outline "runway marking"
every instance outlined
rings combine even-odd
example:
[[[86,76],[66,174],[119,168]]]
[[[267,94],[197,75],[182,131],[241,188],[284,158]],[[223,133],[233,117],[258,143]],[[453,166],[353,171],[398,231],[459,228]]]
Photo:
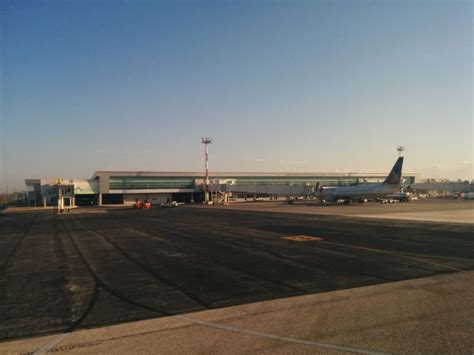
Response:
[[[467,271],[457,268],[441,264],[415,257],[406,255],[406,254],[379,249],[365,247],[361,247],[348,244],[334,242],[322,241],[320,242],[322,243],[334,245],[352,248],[356,249],[369,251],[384,254],[391,255],[399,257],[413,260],[424,263],[429,264],[443,268],[444,268],[459,272],[467,273]]]
[[[132,232],[142,236],[149,237],[149,235],[145,233],[135,230],[131,228],[128,228],[126,229]]]
[[[276,340],[283,342],[300,344],[310,346],[354,353],[360,354],[379,355],[384,355],[389,353],[378,352],[336,345],[328,343],[300,339],[261,332],[243,329],[215,322],[201,320],[183,315],[177,315],[172,318],[179,318],[190,322],[194,324],[198,324],[206,327],[254,336]],[[64,333],[58,335],[49,342],[33,353],[35,355],[43,355],[50,351],[71,333]]]
[[[83,210],[71,209],[70,213],[77,214],[95,214],[108,213],[108,211],[104,210]],[[65,211],[63,214],[67,214],[69,213]],[[60,213],[59,215],[61,215]]]
[[[62,333],[64,334],[60,334],[55,337],[50,341],[37,350],[32,354],[36,355],[43,355],[50,351],[53,348],[58,344],[71,333]]]
[[[460,257],[448,256],[430,255],[424,254],[418,254],[403,252],[396,252],[394,253],[410,256],[423,257],[428,258],[443,259],[452,260],[469,261],[474,263],[474,259],[464,258]]]
[[[174,316],[182,319],[189,321],[193,323],[202,325],[207,327],[229,331],[237,333],[244,334],[261,337],[265,338],[272,339],[284,342],[301,344],[311,346],[355,353],[362,354],[369,354],[373,355],[377,354],[387,354],[385,353],[372,351],[353,348],[326,343],[281,336],[272,334],[249,330],[239,328],[214,322],[205,321],[186,316],[180,315]]]
[[[281,239],[300,242],[311,241],[319,241],[323,240],[323,238],[307,236],[303,235],[299,235],[295,236],[281,237]]]

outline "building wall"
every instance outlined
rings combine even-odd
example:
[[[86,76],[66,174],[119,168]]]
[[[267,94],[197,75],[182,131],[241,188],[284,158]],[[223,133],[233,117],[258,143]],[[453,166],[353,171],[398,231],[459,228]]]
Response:
[[[104,194],[105,193],[109,193],[109,175],[105,174],[101,175],[100,174],[99,183],[99,189],[100,193]]]
[[[99,193],[99,185],[98,181],[92,180],[79,179],[75,179],[71,181],[74,186],[74,194],[77,195],[84,195],[95,194]]]
[[[432,182],[428,183],[416,183],[411,186],[420,192],[433,190],[438,191],[445,191],[453,193],[457,193],[462,192],[466,193],[470,192],[474,192],[474,184],[461,182]]]
[[[108,203],[122,203],[122,195],[124,203],[129,205],[134,203],[136,198],[142,200],[147,199],[157,204],[173,198],[180,200],[182,196],[184,200],[193,193],[203,193],[204,181],[202,172],[124,172],[96,172],[91,179],[71,179],[66,181],[75,187],[75,195],[80,195],[93,201]],[[295,194],[300,190],[309,190],[318,186],[350,185],[352,184],[382,182],[387,174],[377,173],[255,173],[222,172],[223,173],[210,173],[211,184],[220,185],[218,190],[233,191],[257,191],[270,194],[287,194],[288,189]],[[47,204],[55,204],[57,193],[57,179],[27,179],[28,197],[30,204],[41,205],[45,199]],[[408,184],[415,182],[415,174],[407,173],[404,177]]]

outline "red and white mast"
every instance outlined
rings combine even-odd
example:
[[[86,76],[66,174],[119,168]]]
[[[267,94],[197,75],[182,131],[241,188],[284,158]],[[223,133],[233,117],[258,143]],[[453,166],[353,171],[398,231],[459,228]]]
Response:
[[[201,142],[201,143],[205,145],[205,201],[208,202],[209,200],[209,184],[208,157],[208,145],[212,143],[212,139],[207,137],[202,137]]]

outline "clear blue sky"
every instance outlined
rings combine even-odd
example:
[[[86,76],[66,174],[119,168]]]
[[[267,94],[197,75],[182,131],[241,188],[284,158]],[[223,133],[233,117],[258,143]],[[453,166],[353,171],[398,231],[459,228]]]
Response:
[[[472,2],[466,1],[83,1],[15,1],[1,2],[1,157],[0,192],[7,185],[22,189],[24,178],[45,177],[89,177],[97,170],[145,170],[198,171],[204,166],[200,136],[213,136],[210,167],[216,171],[388,171],[396,158],[396,145],[406,145],[406,171],[418,171],[427,176],[473,179],[472,66]]]

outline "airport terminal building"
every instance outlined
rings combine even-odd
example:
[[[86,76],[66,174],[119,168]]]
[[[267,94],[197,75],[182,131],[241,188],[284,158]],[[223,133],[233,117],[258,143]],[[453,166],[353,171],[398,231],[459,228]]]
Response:
[[[98,171],[89,179],[25,179],[27,190],[27,201],[30,206],[52,206],[56,204],[59,191],[71,198],[70,204],[74,206],[107,205],[132,205],[136,199],[151,201],[152,205],[170,201],[187,202],[200,202],[204,201],[205,181],[203,172],[155,172],[133,171]],[[211,172],[209,177],[210,183],[210,191],[216,193],[227,192],[231,197],[253,195],[258,191],[259,195],[269,195],[268,191],[282,191],[273,197],[289,195],[292,190],[297,191],[303,189],[309,194],[319,186],[344,186],[365,183],[382,183],[386,177],[387,173],[279,173],[257,172]],[[417,174],[406,174],[403,178],[405,184],[414,184]]]

